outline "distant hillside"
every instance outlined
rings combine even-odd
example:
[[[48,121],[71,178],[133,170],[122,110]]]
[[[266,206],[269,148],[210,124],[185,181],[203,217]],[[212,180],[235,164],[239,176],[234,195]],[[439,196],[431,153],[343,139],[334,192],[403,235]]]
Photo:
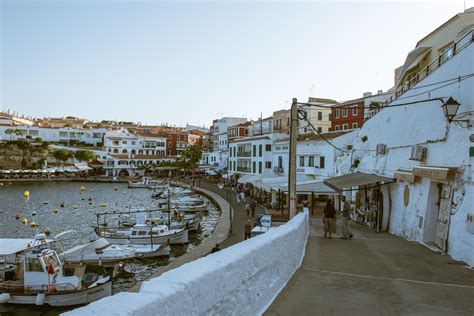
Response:
[[[44,163],[44,161],[51,157],[53,151],[47,142],[39,143],[31,143],[24,141],[13,141],[11,142],[0,142],[0,169],[34,169],[41,168]]]

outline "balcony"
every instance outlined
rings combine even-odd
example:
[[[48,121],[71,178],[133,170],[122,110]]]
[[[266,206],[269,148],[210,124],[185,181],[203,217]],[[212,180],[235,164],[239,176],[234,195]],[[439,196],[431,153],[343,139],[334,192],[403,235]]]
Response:
[[[474,30],[470,30],[461,38],[452,45],[444,50],[444,53],[434,59],[425,67],[417,71],[409,79],[402,82],[391,97],[382,103],[378,103],[377,106],[369,110],[368,114],[364,121],[366,121],[375,115],[391,103],[397,99],[431,74],[471,44],[474,40]]]
[[[251,173],[251,168],[249,167],[237,166],[237,172],[250,173]]]
[[[274,172],[277,173],[281,174],[284,173],[284,168],[282,167],[274,167]]]
[[[251,157],[251,152],[249,151],[245,151],[247,152],[237,152],[237,157],[243,157],[248,158],[246,157]]]

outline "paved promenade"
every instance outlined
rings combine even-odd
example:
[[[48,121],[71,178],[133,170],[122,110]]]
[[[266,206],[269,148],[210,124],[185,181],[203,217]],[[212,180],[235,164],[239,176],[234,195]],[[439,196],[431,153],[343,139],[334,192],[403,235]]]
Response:
[[[341,240],[337,234],[331,239],[324,239],[322,219],[313,217],[311,221],[310,234],[303,263],[301,267],[267,310],[264,315],[474,315],[474,270],[466,268],[464,264],[455,261],[448,256],[435,253],[423,246],[386,233],[374,233],[362,225],[350,223],[355,237],[351,240]],[[338,232],[341,232],[341,221],[338,219]]]
[[[235,192],[231,191],[230,194],[231,205],[233,209],[232,228],[232,233],[225,241],[221,243],[221,249],[232,245],[244,240],[244,226],[248,219],[245,209],[245,202],[237,203],[236,196]],[[219,189],[216,184],[210,183],[202,179],[198,186],[202,188],[215,193],[227,200],[227,189]],[[265,214],[265,209],[259,205],[256,209],[256,214]],[[250,218],[252,219],[252,226],[254,222],[254,218]]]

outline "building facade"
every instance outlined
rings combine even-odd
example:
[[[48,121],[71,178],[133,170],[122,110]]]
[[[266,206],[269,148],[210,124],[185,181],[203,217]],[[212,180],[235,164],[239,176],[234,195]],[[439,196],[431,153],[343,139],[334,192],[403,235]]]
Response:
[[[336,105],[332,106],[331,111],[331,131],[347,130],[352,129],[356,129],[362,127],[364,120],[364,98],[342,102]]]

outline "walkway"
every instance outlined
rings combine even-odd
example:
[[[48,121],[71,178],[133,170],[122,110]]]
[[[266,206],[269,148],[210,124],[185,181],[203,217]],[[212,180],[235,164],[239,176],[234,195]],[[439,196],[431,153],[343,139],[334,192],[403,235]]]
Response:
[[[435,253],[423,246],[386,233],[374,233],[362,225],[350,223],[355,237],[351,240],[341,240],[337,234],[331,239],[327,239],[322,236],[322,218],[312,217],[305,257],[302,265],[265,313],[265,315],[387,315],[474,315],[474,271],[446,256]],[[337,230],[341,231],[339,219]]]
[[[244,240],[244,226],[248,219],[245,209],[245,203],[237,203],[236,198],[236,193],[232,191],[230,193],[231,205],[233,209],[232,228],[232,233],[221,245],[221,249],[232,245]],[[198,186],[205,189],[218,194],[227,200],[227,189],[219,189],[216,184],[212,183],[202,180]],[[257,206],[256,210],[256,214],[265,214],[265,210],[262,206]],[[252,226],[254,221],[254,217],[252,220]]]

